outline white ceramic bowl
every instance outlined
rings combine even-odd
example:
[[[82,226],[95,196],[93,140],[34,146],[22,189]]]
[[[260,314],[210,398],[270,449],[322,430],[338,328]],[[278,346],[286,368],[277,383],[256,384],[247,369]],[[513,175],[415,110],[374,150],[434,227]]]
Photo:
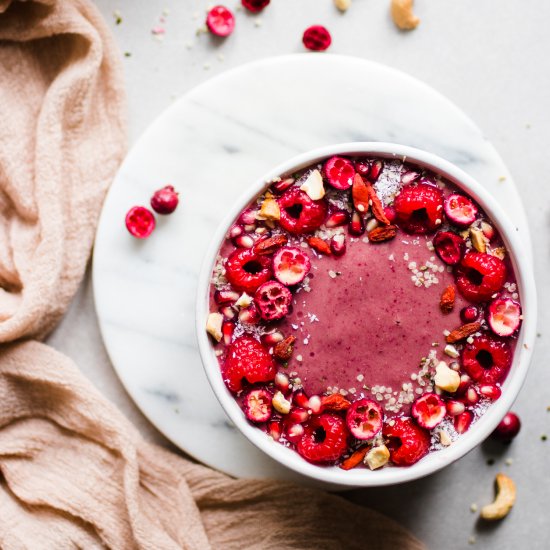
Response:
[[[460,169],[442,158],[421,150],[401,145],[377,142],[360,142],[328,146],[305,153],[279,165],[252,184],[247,193],[229,207],[227,217],[218,229],[206,254],[199,280],[196,313],[196,329],[201,358],[209,381],[221,405],[236,427],[255,445],[276,461],[297,472],[326,484],[355,487],[383,486],[414,480],[437,471],[462,457],[485,439],[495,428],[518,395],[527,373],[535,340],[537,308],[533,268],[524,244],[518,239],[517,230],[512,220],[508,218],[485,188]],[[337,467],[316,466],[306,461],[296,452],[272,440],[265,433],[248,422],[236,401],[223,382],[218,362],[205,329],[209,308],[209,285],[217,253],[229,227],[245,207],[267,187],[267,182],[280,175],[293,172],[335,154],[348,155],[366,155],[390,158],[406,158],[412,162],[441,174],[474,198],[495,223],[511,255],[517,279],[524,318],[520,331],[513,363],[502,389],[502,395],[474,425],[452,445],[440,451],[431,453],[411,467],[389,467],[374,471],[359,469],[345,471]]]

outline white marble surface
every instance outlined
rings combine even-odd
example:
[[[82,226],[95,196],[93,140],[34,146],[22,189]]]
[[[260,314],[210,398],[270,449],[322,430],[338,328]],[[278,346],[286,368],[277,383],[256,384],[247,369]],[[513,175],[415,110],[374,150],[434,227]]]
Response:
[[[550,7],[539,0],[525,5],[509,0],[502,0],[497,11],[471,0],[458,3],[447,0],[422,6],[423,24],[414,34],[402,35],[393,29],[382,4],[356,0],[352,11],[343,17],[334,12],[329,2],[281,0],[262,16],[263,26],[254,27],[254,18],[239,16],[240,31],[221,47],[204,37],[191,51],[184,48],[198,24],[192,17],[193,10],[203,8],[205,2],[150,2],[136,11],[130,2],[100,2],[107,17],[114,7],[120,7],[124,22],[115,29],[123,49],[133,52],[127,63],[132,134],[134,139],[173,97],[209,76],[202,64],[210,63],[212,72],[269,55],[299,51],[299,34],[306,25],[320,20],[332,28],[335,39],[333,52],[364,55],[406,70],[431,83],[462,106],[486,132],[518,180],[534,237],[538,285],[548,284],[547,204],[550,193],[543,183],[547,171],[541,158],[549,138],[549,113],[545,99],[550,82],[545,50],[549,46],[544,24]],[[352,493],[351,498],[370,504],[403,521],[433,547],[464,548],[471,533],[477,531],[478,543],[485,548],[514,548],[527,536],[533,548],[545,548],[544,516],[541,512],[549,503],[545,467],[548,451],[538,436],[549,428],[544,390],[550,381],[542,360],[547,349],[544,332],[549,300],[543,293],[541,317],[542,337],[535,355],[535,364],[516,408],[526,422],[520,439],[501,456],[491,447],[480,448],[444,472],[408,486]],[[51,342],[77,360],[93,381],[131,417],[150,438],[163,442],[131,404],[112,371],[99,338],[87,283]],[[469,512],[469,503],[491,498],[491,477],[497,468],[507,468],[517,481],[520,490],[518,506],[508,520],[495,528],[476,527],[475,516]],[[158,44],[148,34],[165,5],[170,5],[165,43]],[[497,466],[485,466],[484,459],[489,454],[497,457]],[[509,467],[502,460],[510,455],[516,461]],[[225,54],[225,62],[217,61],[219,51]]]

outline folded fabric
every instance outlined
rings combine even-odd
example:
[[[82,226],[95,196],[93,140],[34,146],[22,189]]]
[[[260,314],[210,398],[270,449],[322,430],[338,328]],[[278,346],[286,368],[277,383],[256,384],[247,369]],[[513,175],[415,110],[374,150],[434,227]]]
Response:
[[[19,548],[86,548],[206,549],[333,548],[422,549],[422,545],[395,522],[373,511],[351,504],[340,497],[279,482],[237,480],[184,459],[144,441],[132,425],[85,380],[70,360],[43,344],[30,342],[5,347],[0,353],[0,469],[5,479],[0,485],[0,547],[4,549]]]
[[[137,431],[83,376],[69,359],[31,338],[42,338],[51,330],[65,310],[82,277],[89,256],[101,203],[125,149],[124,106],[121,71],[113,41],[95,7],[84,0],[30,0],[25,2],[0,0],[0,106],[3,115],[0,127],[0,303],[0,379],[0,547],[4,550],[94,548],[170,550],[174,549],[365,548],[417,550],[424,547],[399,525],[378,513],[354,505],[337,496],[272,481],[235,480],[145,442]]]

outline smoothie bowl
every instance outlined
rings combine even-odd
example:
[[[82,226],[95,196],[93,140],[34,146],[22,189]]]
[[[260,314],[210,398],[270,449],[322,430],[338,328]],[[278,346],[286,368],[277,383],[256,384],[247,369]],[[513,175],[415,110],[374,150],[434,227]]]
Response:
[[[519,391],[529,365],[536,327],[536,301],[531,262],[513,226],[483,187],[451,163],[428,153],[400,145],[379,143],[352,143],[322,148],[290,160],[260,179],[232,210],[214,238],[200,277],[197,307],[197,333],[202,361],[217,398],[236,427],[253,443],[281,464],[310,477],[336,485],[373,486],[402,482],[427,475],[460,458],[488,436],[508,410]]]

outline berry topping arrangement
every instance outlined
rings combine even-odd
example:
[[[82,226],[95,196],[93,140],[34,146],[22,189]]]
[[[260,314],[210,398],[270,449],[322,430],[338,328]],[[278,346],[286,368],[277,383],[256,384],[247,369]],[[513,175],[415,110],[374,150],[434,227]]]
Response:
[[[267,182],[265,191],[242,211],[229,229],[218,253],[210,288],[210,309],[206,329],[211,336],[222,378],[249,421],[279,443],[294,450],[307,461],[319,465],[336,465],[343,469],[411,466],[428,454],[450,446],[475,423],[501,394],[501,386],[511,368],[522,318],[520,299],[512,262],[494,223],[472,197],[448,180],[405,159],[334,156],[319,163]],[[514,437],[520,426],[513,418],[497,429],[503,439]],[[171,205],[168,187],[162,195],[162,214]],[[136,232],[148,224],[136,212]]]

